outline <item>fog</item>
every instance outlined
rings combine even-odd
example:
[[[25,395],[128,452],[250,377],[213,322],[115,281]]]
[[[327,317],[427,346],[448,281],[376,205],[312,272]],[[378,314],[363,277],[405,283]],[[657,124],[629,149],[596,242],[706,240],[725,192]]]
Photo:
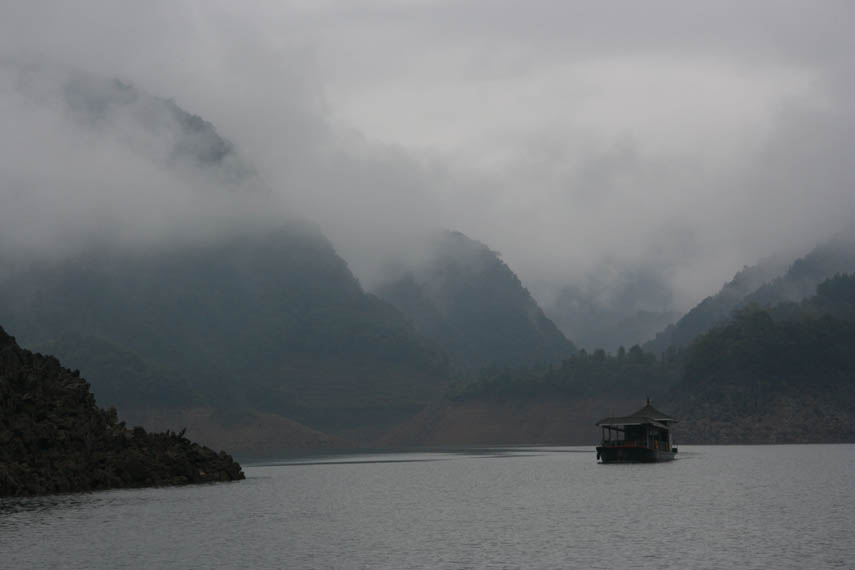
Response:
[[[750,3],[621,2],[601,6],[586,2],[468,2],[375,0],[348,2],[45,2],[9,3],[0,22],[0,237],[4,249],[67,254],[81,243],[107,239],[142,245],[180,235],[209,235],[233,226],[302,216],[318,224],[369,289],[391,268],[418,258],[426,234],[438,228],[456,229],[496,250],[545,305],[566,285],[597,291],[602,302],[654,311],[684,310],[715,291],[741,267],[774,254],[798,255],[852,224],[855,205],[851,154],[854,39],[846,27],[854,14],[848,2],[803,3],[771,1]],[[166,100],[209,123],[231,147],[218,161],[198,159],[212,141],[193,138],[167,112]],[[96,89],[86,100],[115,92],[115,79],[146,96],[101,111],[74,104],[72,84],[81,77]]]

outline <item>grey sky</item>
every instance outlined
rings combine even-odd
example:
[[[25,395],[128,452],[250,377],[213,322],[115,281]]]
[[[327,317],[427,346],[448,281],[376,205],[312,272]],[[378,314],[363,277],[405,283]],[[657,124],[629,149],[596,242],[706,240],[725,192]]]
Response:
[[[565,283],[618,281],[634,274],[658,275],[673,305],[684,309],[713,292],[740,267],[782,250],[799,253],[852,223],[855,206],[851,153],[854,39],[846,28],[854,13],[850,2],[632,2],[383,0],[336,2],[3,2],[0,24],[0,53],[6,61],[36,58],[128,81],[211,121],[255,169],[257,185],[276,195],[274,211],[315,219],[367,284],[393,256],[411,256],[423,230],[452,227],[495,248],[542,301]],[[69,119],[49,97],[36,106],[6,81],[0,91],[0,116],[7,126],[0,142],[4,203],[15,193],[15,216],[0,214],[19,242],[48,243],[65,233],[109,225],[159,233],[188,219],[199,189],[214,182],[199,173],[177,173],[113,130],[87,130]],[[217,218],[235,206],[224,198]],[[661,291],[650,297],[664,304]]]

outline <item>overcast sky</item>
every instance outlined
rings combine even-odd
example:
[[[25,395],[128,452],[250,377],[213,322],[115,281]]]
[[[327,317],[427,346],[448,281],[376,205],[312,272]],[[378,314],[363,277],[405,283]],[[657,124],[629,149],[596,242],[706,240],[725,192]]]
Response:
[[[36,60],[119,78],[211,121],[255,170],[256,184],[272,190],[283,215],[297,213],[317,221],[368,286],[392,255],[406,255],[422,231],[439,227],[459,230],[497,250],[542,301],[564,284],[618,282],[639,275],[668,291],[650,295],[664,308],[687,308],[714,291],[744,265],[781,251],[803,254],[817,242],[851,226],[855,212],[855,177],[852,165],[854,36],[849,28],[855,14],[852,2],[724,1],[709,2],[655,1],[635,2],[378,0],[76,2],[0,1],[0,56],[5,63]],[[50,99],[48,88],[36,104],[7,75],[0,85],[0,195],[7,206],[0,214],[3,238],[49,245],[66,231],[135,226],[157,232],[184,221],[195,191],[212,180],[176,173],[122,136],[107,138],[70,120]]]

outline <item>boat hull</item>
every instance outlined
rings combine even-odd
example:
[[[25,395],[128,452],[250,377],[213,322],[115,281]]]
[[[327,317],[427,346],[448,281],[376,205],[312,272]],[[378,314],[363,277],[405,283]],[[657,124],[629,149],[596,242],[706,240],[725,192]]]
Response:
[[[596,448],[597,454],[597,458],[603,463],[644,463],[661,462],[674,460],[677,452],[658,449],[634,446],[599,446]]]

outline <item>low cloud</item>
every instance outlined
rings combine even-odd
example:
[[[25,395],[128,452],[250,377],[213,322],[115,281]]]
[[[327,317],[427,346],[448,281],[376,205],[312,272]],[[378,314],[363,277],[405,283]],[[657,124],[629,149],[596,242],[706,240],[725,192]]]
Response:
[[[369,288],[396,260],[413,261],[426,235],[438,228],[457,229],[497,250],[539,299],[547,303],[565,286],[602,283],[603,299],[643,290],[645,310],[685,309],[713,291],[743,266],[780,251],[799,254],[853,223],[855,195],[847,148],[855,117],[851,109],[853,41],[841,23],[852,19],[848,3],[828,3],[807,12],[786,2],[720,3],[700,9],[675,1],[605,7],[569,2],[502,3],[485,10],[482,3],[369,1],[352,3],[248,2],[239,6],[158,1],[146,4],[31,2],[0,22],[0,118],[5,126],[0,148],[3,248],[63,252],[78,242],[115,236],[137,244],[183,232],[216,232],[232,226],[300,216],[316,221]],[[146,96],[94,118],[88,104],[119,86],[131,86]],[[213,127],[195,138],[183,130],[167,101]],[[76,104],[69,74],[79,74],[105,93],[84,92]],[[198,160],[209,150],[221,160]]]

